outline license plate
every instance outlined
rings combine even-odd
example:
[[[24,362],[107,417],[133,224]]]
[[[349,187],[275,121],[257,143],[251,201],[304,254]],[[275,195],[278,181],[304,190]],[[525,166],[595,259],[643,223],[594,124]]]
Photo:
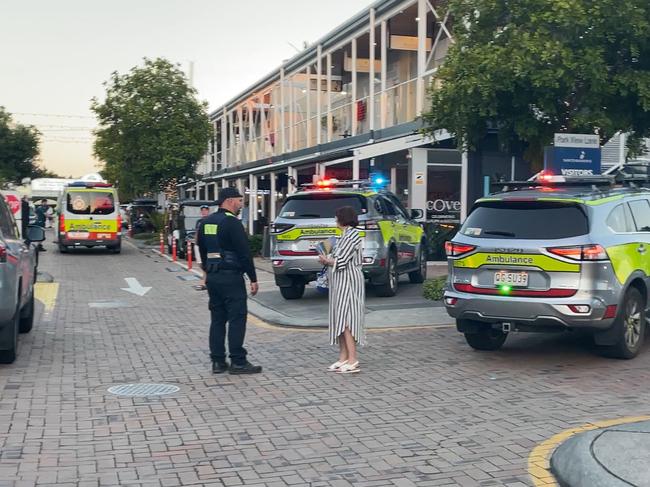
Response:
[[[67,234],[68,238],[73,239],[85,239],[89,238],[89,232],[68,232]]]
[[[501,271],[495,273],[494,278],[494,285],[509,285],[519,287],[528,287],[528,272],[511,272]]]

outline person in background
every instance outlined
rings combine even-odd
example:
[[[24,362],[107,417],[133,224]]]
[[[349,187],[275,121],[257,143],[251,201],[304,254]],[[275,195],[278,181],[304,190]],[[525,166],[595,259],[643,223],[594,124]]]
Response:
[[[36,217],[36,225],[40,226],[45,229],[46,225],[47,214],[49,207],[46,199],[42,199],[40,205],[36,207],[35,211]],[[45,249],[40,242],[37,248],[41,251],[45,251]]]
[[[247,235],[249,232],[249,205],[248,198],[244,196],[243,206],[241,212],[241,221]]]
[[[247,359],[247,352],[243,345],[246,331],[247,309],[247,298],[244,273],[249,276],[251,296],[258,292],[257,277],[248,239],[241,223],[237,217],[242,207],[242,195],[234,188],[225,188],[220,191],[218,201],[219,211],[210,215],[203,220],[197,233],[197,237],[203,268],[207,274],[207,284],[211,317],[210,334],[209,339],[213,373],[254,374],[262,372],[262,367],[251,364]],[[227,335],[231,365],[227,365],[225,347],[226,323],[228,323]]]
[[[194,253],[197,264],[201,267],[203,274],[202,280],[199,285],[195,287],[198,290],[207,290],[206,281],[207,275],[201,264],[202,263],[198,243],[196,238],[198,234],[198,230],[201,224],[206,217],[210,214],[208,205],[202,205],[200,208],[200,217],[196,224],[195,229],[196,227],[195,238]]]
[[[27,235],[27,230],[29,223],[30,214],[30,210],[29,199],[27,195],[24,195],[21,199],[21,235],[24,240]]]
[[[329,277],[329,332],[331,345],[339,344],[339,359],[327,369],[331,371],[346,374],[360,372],[356,346],[365,342],[365,331],[364,327],[365,313],[365,282],[362,270],[362,239],[359,231],[355,228],[358,224],[358,216],[353,207],[345,206],[336,210],[335,214],[337,225],[341,230],[341,236],[330,256],[319,255],[320,262],[325,265],[330,266]]]

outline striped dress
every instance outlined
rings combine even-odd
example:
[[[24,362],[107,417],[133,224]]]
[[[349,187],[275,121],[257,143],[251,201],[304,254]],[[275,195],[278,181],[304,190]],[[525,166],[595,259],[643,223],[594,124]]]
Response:
[[[329,271],[329,323],[330,345],[338,344],[339,336],[343,333],[345,326],[349,328],[356,342],[361,344],[365,344],[365,329],[364,325],[365,311],[365,283],[362,271],[362,239],[359,232],[356,228],[347,227],[333,251],[334,262]]]

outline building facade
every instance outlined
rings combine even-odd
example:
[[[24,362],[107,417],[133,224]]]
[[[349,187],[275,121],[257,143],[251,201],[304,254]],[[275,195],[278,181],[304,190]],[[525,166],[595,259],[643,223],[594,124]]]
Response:
[[[432,138],[422,134],[419,115],[428,109],[428,88],[454,39],[451,21],[441,13],[438,0],[379,0],[367,9],[338,27],[209,115],[215,132],[205,159],[199,166],[200,180],[180,184],[182,198],[215,199],[221,187],[234,186],[246,193],[249,233],[258,233],[274,219],[284,199],[301,184],[312,182],[314,177],[345,179],[365,179],[377,173],[388,180],[390,189],[410,208],[423,209],[427,223],[447,228],[463,219],[474,196],[468,170],[468,156],[457,150],[448,133],[440,131]],[[481,174],[473,174],[476,182],[485,175],[510,178],[515,176],[515,159],[500,153],[482,153]]]

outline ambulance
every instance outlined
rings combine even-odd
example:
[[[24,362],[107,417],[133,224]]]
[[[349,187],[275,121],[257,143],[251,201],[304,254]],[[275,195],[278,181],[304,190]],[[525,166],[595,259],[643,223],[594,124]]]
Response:
[[[110,183],[78,181],[68,184],[64,189],[58,201],[58,223],[57,230],[59,252],[64,253],[68,252],[71,248],[104,246],[113,253],[121,253],[121,229],[122,225],[118,199],[117,190]]]

